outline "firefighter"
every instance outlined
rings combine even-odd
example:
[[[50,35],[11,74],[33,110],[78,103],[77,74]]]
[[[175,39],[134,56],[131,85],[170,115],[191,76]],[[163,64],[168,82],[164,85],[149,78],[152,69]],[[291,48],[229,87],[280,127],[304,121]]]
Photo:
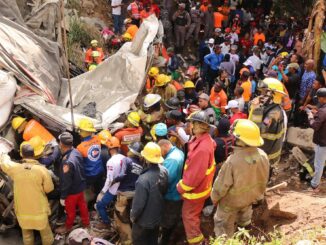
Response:
[[[161,101],[161,96],[157,94],[147,94],[144,99],[142,108],[143,109],[138,111],[139,114],[142,122],[142,124],[144,131],[144,135],[145,141],[151,141],[152,139],[150,133],[150,131],[153,125],[161,121],[162,117],[163,117],[164,111],[160,103]]]
[[[189,244],[200,244],[204,242],[204,237],[200,229],[200,215],[204,205],[205,201],[209,196],[211,191],[212,183],[216,167],[214,157],[215,143],[209,134],[210,128],[209,119],[204,111],[198,111],[191,114],[186,120],[191,122],[192,131],[194,138],[188,142],[188,156],[185,163],[183,176],[177,185],[177,189],[184,201],[182,209],[182,217],[186,233],[187,240]]]
[[[149,94],[152,90],[154,86],[156,78],[159,74],[159,68],[155,67],[152,67],[149,69],[148,76],[146,83],[146,89]]]
[[[86,51],[85,56],[85,65],[88,70],[90,66],[90,65],[94,64],[98,65],[99,64],[103,61],[104,57],[104,54],[102,48],[98,47],[98,41],[96,40],[92,40],[90,44],[91,44],[91,47]]]
[[[53,141],[55,142],[56,141],[54,136],[42,125],[37,121],[34,119],[27,121],[27,119],[19,116],[16,116],[12,121],[12,127],[16,132],[17,133],[16,137],[16,141],[17,143],[21,143],[23,141],[28,141],[35,136],[40,136],[43,141],[44,139],[45,143],[48,143]]]
[[[98,135],[92,135],[96,132],[93,123],[89,118],[84,118],[79,121],[78,125],[79,129],[79,134],[82,140],[82,141],[77,147],[77,149],[81,154],[84,160],[84,168],[86,179],[87,187],[91,187],[96,195],[98,194],[103,186],[103,177],[104,171],[101,154],[101,141]]]
[[[264,143],[261,148],[267,153],[270,163],[271,167],[278,163],[281,157],[281,153],[286,129],[286,121],[287,119],[284,111],[281,106],[282,100],[285,94],[283,88],[283,86],[281,82],[274,78],[265,78],[262,84],[261,89],[264,94],[254,99],[251,103],[250,107],[249,120],[253,121],[258,125],[260,129],[261,136],[264,140]]]
[[[124,155],[126,155],[128,151],[128,145],[133,142],[140,141],[143,133],[143,129],[140,126],[140,117],[138,113],[139,112],[130,112],[127,117],[127,119],[125,122],[125,127],[117,131],[114,136],[118,138],[120,140],[121,144],[121,150]]]
[[[127,157],[123,159],[122,163],[122,167],[118,177],[114,178],[114,182],[119,182],[120,184],[117,193],[117,200],[115,206],[114,220],[122,243],[124,245],[131,244],[131,234],[130,215],[129,210],[130,212],[131,203],[135,193],[135,184],[137,180],[143,169],[143,160],[141,156],[141,152],[145,146],[140,142],[133,142],[128,146],[129,150],[127,154]]]
[[[173,97],[176,97],[177,90],[176,89],[170,82],[171,82],[171,77],[164,74],[161,74],[157,76],[153,90],[153,93],[161,96],[163,101],[166,101]]]
[[[258,126],[250,120],[244,119],[237,119],[234,124],[231,132],[236,139],[234,150],[233,152],[223,165],[214,183],[211,198],[214,204],[217,208],[214,218],[215,227],[214,230],[217,237],[225,234],[229,237],[233,236],[235,224],[243,227],[248,226],[251,222],[252,212],[252,204],[258,200],[264,194],[268,180],[269,172],[269,161],[265,152],[257,147],[264,145],[264,140],[261,138]]]
[[[52,245],[54,240],[48,218],[51,212],[46,194],[52,191],[54,187],[51,177],[47,169],[34,159],[34,148],[28,143],[24,141],[20,148],[23,159],[21,164],[12,161],[8,155],[4,154],[0,155],[0,164],[1,170],[7,174],[13,181],[14,189],[14,207],[18,222],[22,230],[23,239],[24,245],[34,245],[34,235],[33,230],[38,230],[40,233],[43,245]]]

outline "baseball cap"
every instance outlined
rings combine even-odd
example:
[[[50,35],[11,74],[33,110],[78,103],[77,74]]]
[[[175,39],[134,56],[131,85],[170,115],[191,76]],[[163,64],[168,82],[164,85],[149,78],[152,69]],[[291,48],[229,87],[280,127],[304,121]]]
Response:
[[[209,101],[210,99],[209,95],[208,95],[205,93],[201,93],[199,96],[200,99],[203,99]]]
[[[287,67],[287,69],[292,68],[297,69],[295,70],[299,70],[299,66],[300,67],[297,63],[290,63]]]
[[[221,29],[219,28],[215,28],[215,32],[217,33],[221,32]]]
[[[227,106],[225,106],[225,109],[239,108],[239,104],[238,101],[234,100],[232,100],[228,102]]]
[[[273,70],[268,70],[270,71],[266,71],[268,72],[264,74],[265,77],[269,77],[276,78],[278,77],[278,73],[277,72]]]
[[[210,44],[214,44],[215,42],[216,41],[212,38],[210,38],[208,42]]]
[[[73,137],[71,133],[67,132],[63,132],[63,133],[58,136],[60,137],[58,137],[60,141],[63,145],[67,145],[68,146],[73,145]]]

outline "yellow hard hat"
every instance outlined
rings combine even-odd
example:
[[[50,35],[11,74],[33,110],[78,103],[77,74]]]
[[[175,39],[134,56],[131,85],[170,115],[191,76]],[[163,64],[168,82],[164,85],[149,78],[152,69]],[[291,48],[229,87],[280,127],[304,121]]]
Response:
[[[153,142],[150,142],[146,144],[144,148],[141,152],[141,154],[147,161],[151,163],[158,164],[162,163],[164,160],[161,153],[161,149],[160,146]]]
[[[155,67],[151,67],[148,73],[149,76],[153,77],[159,74],[159,68]]]
[[[273,102],[277,104],[281,104],[282,102],[282,98],[287,95],[286,94],[284,91],[284,88],[282,83],[278,80],[274,78],[268,77],[270,78],[265,78],[263,81],[263,86],[267,87],[267,89],[273,92]]]
[[[79,129],[83,131],[90,132],[96,132],[96,130],[93,123],[90,119],[86,118],[82,118],[79,122],[78,125]]]
[[[231,131],[234,136],[242,141],[247,145],[250,146],[254,146],[256,147],[261,146],[264,144],[264,140],[261,138],[260,134],[260,130],[258,126],[253,122],[247,119],[239,119],[234,122],[233,127]]]
[[[26,118],[25,118],[18,116],[14,118],[13,118],[12,122],[12,126],[14,130],[17,130],[23,123],[24,122],[26,121]]]
[[[144,103],[143,104],[145,108],[148,108],[159,102],[161,100],[161,96],[157,94],[147,94],[144,99]]]
[[[128,33],[124,33],[122,36],[122,38],[126,41],[131,41],[132,40],[132,36]]]
[[[89,66],[88,70],[91,71],[95,69],[96,69],[97,65],[93,64]]]
[[[120,140],[116,137],[111,137],[111,138],[107,140],[106,144],[109,149],[115,148],[119,148],[121,146],[120,144]]]
[[[45,148],[46,144],[44,140],[39,136],[35,136],[31,138],[28,142],[34,149],[34,154],[36,157],[41,155],[43,152]]]
[[[98,41],[96,40],[92,40],[91,42],[91,46],[97,47],[96,46],[98,45]]]
[[[140,117],[138,113],[139,112],[130,112],[128,115],[127,120],[133,125],[137,127],[139,126],[140,121]]]
[[[101,131],[98,135],[101,141],[101,144],[104,144],[102,145],[106,144],[107,140],[111,138],[112,136],[109,130],[105,129]]]
[[[185,88],[195,88],[195,86],[193,82],[189,80],[185,82],[184,87]]]
[[[164,74],[159,74],[156,79],[155,82],[155,86],[160,87],[164,86],[164,84],[165,86],[168,81],[169,83],[169,76],[168,76]]]
[[[281,52],[280,55],[283,59],[284,58],[288,56],[290,54],[287,52]]]

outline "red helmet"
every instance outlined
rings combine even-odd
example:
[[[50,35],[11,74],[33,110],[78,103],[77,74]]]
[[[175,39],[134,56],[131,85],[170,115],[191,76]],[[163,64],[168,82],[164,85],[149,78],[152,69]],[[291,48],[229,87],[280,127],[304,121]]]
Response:
[[[198,74],[199,71],[198,70],[195,66],[189,66],[189,67],[186,73],[187,76],[192,76],[196,74]]]

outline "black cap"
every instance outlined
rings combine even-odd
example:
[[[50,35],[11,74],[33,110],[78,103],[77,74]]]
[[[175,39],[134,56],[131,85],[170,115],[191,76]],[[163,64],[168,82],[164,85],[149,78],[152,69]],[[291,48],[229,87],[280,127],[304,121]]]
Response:
[[[317,94],[316,92],[317,97],[321,97],[325,98],[326,96],[326,88],[320,88],[319,90],[318,88]]]
[[[24,158],[27,157],[34,157],[34,149],[30,144],[26,144],[22,146],[21,153]]]
[[[73,138],[72,134],[68,132],[66,132],[62,133],[60,136],[59,134],[59,138],[60,142],[64,145],[71,146],[73,145]]]
[[[179,121],[181,121],[183,118],[183,116],[181,112],[177,110],[170,110],[172,111],[168,111],[166,114],[166,117],[169,119],[173,119]]]

